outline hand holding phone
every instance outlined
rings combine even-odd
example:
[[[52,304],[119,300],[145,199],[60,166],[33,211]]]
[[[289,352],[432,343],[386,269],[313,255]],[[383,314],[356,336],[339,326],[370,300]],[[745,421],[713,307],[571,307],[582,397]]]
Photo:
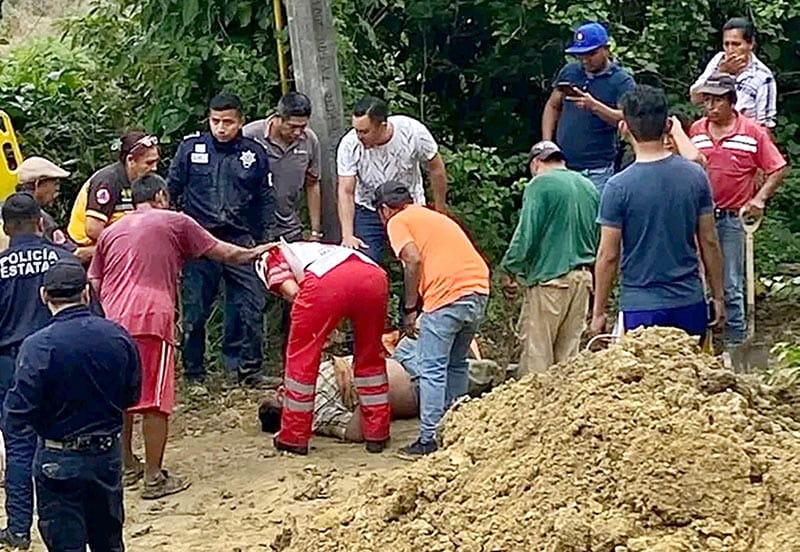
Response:
[[[565,81],[557,83],[556,88],[567,97],[576,97],[582,95],[579,89],[571,83]]]

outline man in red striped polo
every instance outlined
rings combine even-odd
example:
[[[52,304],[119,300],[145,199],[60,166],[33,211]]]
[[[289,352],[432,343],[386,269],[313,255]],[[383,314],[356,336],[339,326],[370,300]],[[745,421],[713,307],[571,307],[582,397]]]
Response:
[[[764,127],[754,120],[738,113],[735,108],[737,97],[735,77],[727,74],[715,74],[695,91],[702,95],[706,116],[694,123],[689,133],[695,145],[705,157],[715,205],[716,224],[724,259],[724,283],[727,320],[725,332],[725,345],[735,346],[743,342],[746,335],[746,321],[744,309],[744,232],[739,216],[758,217],[762,216],[766,203],[779,188],[788,169],[787,163]],[[767,176],[762,186],[757,187],[755,176],[760,169]]]

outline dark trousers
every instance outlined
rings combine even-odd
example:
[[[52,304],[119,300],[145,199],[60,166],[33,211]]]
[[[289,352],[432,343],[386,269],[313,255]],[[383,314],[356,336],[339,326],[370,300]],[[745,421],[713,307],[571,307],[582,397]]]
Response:
[[[123,493],[121,482],[122,467],[121,452],[118,444],[107,451],[55,451],[39,447],[35,462],[35,478],[39,530],[49,552],[85,552],[87,543],[92,552],[124,552],[122,533],[124,518]]]
[[[356,204],[354,223],[354,235],[359,238],[368,246],[367,249],[360,251],[377,263],[383,265],[383,257],[386,238],[384,226],[378,213]]]
[[[223,264],[207,259],[198,259],[190,262],[185,266],[182,287],[183,319],[183,351],[184,376],[191,380],[202,380],[205,375],[204,357],[205,353],[206,327],[213,303],[218,291],[220,281],[224,281],[224,333],[222,349],[223,364],[228,373],[237,373],[240,379],[262,371],[262,316],[265,299],[263,285],[258,278],[252,265],[235,265]]]
[[[6,455],[5,494],[5,506],[8,528],[13,534],[29,536],[32,524],[33,512],[33,491],[32,466],[36,445],[36,435],[31,427],[25,427],[22,431],[8,432],[3,429]],[[0,407],[13,383],[15,356],[0,355]]]

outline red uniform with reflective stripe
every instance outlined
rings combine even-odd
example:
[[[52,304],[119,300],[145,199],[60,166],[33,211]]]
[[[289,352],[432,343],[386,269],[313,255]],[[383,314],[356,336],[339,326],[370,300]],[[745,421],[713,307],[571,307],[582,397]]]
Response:
[[[747,204],[756,195],[755,174],[758,169],[770,174],[786,166],[786,161],[765,129],[753,120],[741,115],[737,115],[737,121],[732,130],[720,140],[715,142],[708,130],[708,119],[704,117],[693,124],[689,133],[693,143],[708,158],[707,170],[712,189],[715,206],[720,209],[737,210]]]
[[[328,336],[344,317],[352,322],[354,334],[354,383],[358,391],[364,438],[368,441],[382,441],[389,437],[391,413],[388,397],[388,383],[382,338],[387,309],[388,283],[386,274],[380,267],[351,256],[319,278],[307,269],[292,307],[286,357],[281,428],[276,438],[284,444],[294,446],[307,446],[312,434],[315,388],[322,351]],[[271,291],[277,293],[281,284],[295,276],[279,249],[273,249],[267,257],[265,279]]]

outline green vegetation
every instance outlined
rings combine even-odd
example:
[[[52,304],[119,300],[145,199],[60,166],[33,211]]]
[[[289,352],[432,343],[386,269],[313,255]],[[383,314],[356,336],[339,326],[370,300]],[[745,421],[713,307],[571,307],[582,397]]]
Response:
[[[610,24],[616,54],[640,81],[665,86],[676,110],[698,113],[687,101],[687,90],[708,57],[719,49],[722,23],[731,16],[752,14],[759,29],[758,55],[775,71],[778,80],[780,118],[775,138],[791,159],[800,153],[800,60],[793,37],[800,36],[800,4],[792,0],[737,1],[721,0],[594,0],[578,3],[564,0],[333,0],[346,103],[367,92],[389,99],[395,112],[406,112],[425,120],[445,147],[455,212],[490,259],[497,262],[513,229],[526,175],[522,154],[539,135],[540,116],[553,76],[564,61],[562,49],[576,23],[595,18]],[[112,158],[110,143],[126,127],[143,127],[160,135],[167,160],[181,136],[202,127],[206,100],[222,88],[237,92],[245,102],[248,117],[263,116],[280,96],[271,3],[263,0],[94,0],[86,17],[65,20],[60,38],[33,39],[9,51],[0,67],[0,106],[10,112],[19,131],[25,154],[44,154],[71,165],[77,174],[63,195],[67,201],[85,177]],[[780,264],[800,259],[800,173],[795,170],[770,208],[767,222],[757,238],[757,257],[761,275],[772,274]],[[494,305],[489,327],[508,335],[509,306]]]

